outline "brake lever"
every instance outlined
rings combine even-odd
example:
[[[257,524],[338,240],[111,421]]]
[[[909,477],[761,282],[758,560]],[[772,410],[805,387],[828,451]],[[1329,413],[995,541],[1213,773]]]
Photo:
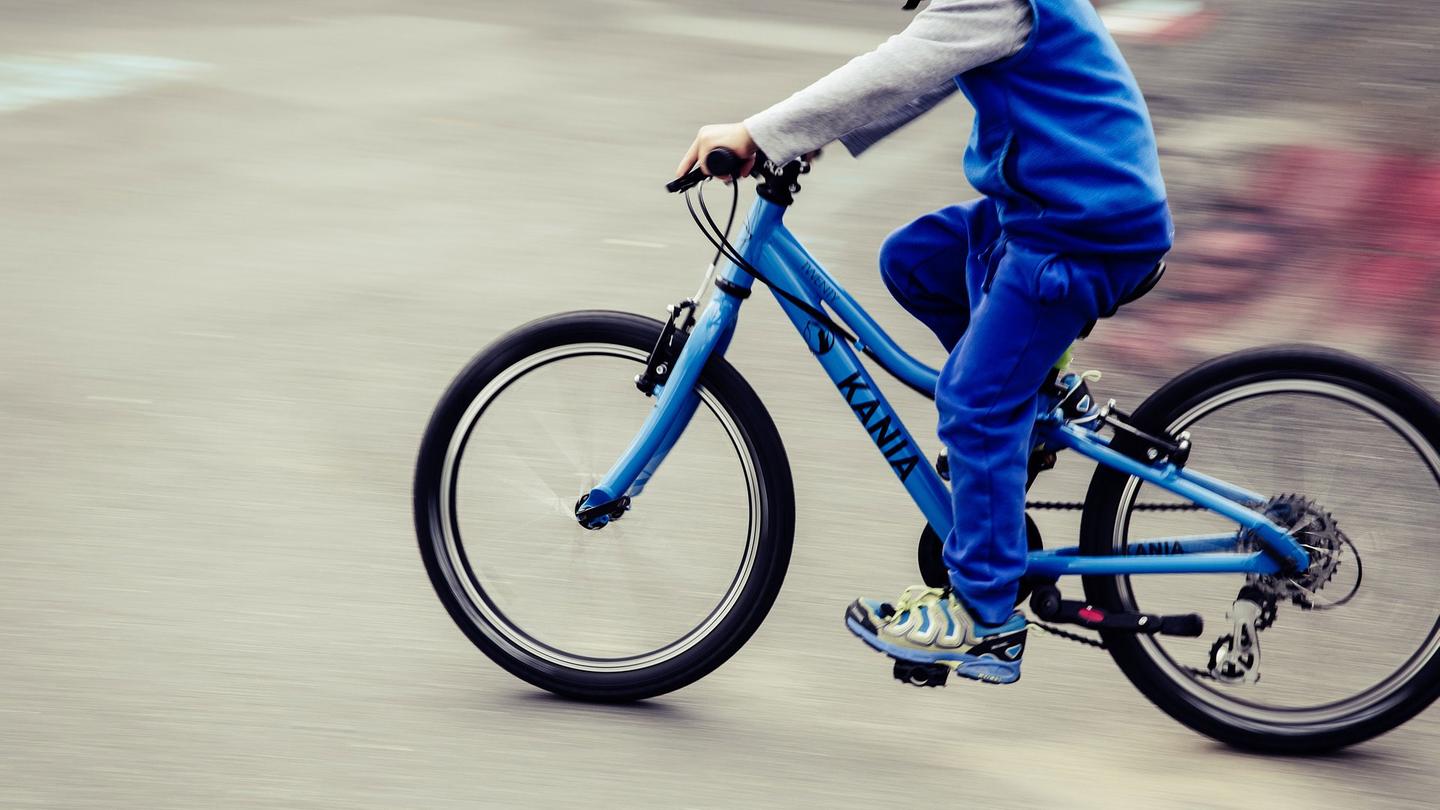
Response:
[[[697,167],[685,175],[666,184],[667,192],[672,193],[681,192],[690,189],[704,181],[708,177],[698,165]]]

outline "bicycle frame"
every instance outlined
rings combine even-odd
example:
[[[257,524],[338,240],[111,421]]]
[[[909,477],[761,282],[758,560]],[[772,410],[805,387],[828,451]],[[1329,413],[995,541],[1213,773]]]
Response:
[[[777,301],[926,519],[942,538],[954,527],[949,490],[858,358],[857,349],[909,387],[933,399],[939,373],[903,351],[807,251],[783,223],[785,207],[757,197],[736,250],[750,265],[816,309],[827,307],[859,338],[853,347],[793,303],[776,294]],[[1109,440],[1094,430],[1066,420],[1056,402],[1037,420],[1037,437],[1049,448],[1070,450],[1166,490],[1229,519],[1261,542],[1261,550],[1239,550],[1240,532],[1131,541],[1125,555],[1081,556],[1076,546],[1030,553],[1027,576],[1235,573],[1275,574],[1287,568],[1303,571],[1309,564],[1308,553],[1292,536],[1254,508],[1266,502],[1263,496],[1171,463],[1143,464],[1111,448]],[[589,494],[586,504],[612,503],[625,496],[637,498],[693,415],[700,400],[693,389],[708,358],[723,355],[737,326],[739,310],[756,279],[728,260],[718,271],[719,288],[702,311],[664,386],[656,389],[657,402],[627,450]]]

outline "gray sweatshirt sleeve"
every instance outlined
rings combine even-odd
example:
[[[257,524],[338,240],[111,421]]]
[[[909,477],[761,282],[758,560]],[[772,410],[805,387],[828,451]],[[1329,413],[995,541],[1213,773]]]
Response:
[[[838,139],[852,156],[856,157],[883,139],[925,113],[957,91],[958,87],[953,80],[946,80],[931,91],[908,102],[899,108],[838,137]]]
[[[1032,28],[1029,0],[934,0],[914,17],[909,26],[871,52],[858,57],[785,100],[745,120],[753,139],[772,161],[785,162],[841,138],[855,155],[929,109],[956,89],[952,78],[966,71],[1012,55],[1022,48]]]

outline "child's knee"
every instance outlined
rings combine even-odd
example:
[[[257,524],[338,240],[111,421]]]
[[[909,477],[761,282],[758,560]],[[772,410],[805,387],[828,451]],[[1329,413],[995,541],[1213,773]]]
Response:
[[[907,233],[908,226],[896,230],[887,237],[881,246],[878,263],[882,280],[893,297],[903,303],[909,297],[907,293],[912,287],[915,268],[914,255],[915,246],[912,236]]]
[[[895,230],[883,241],[879,254],[879,263],[882,279],[893,296],[904,305],[918,298],[952,298],[957,291],[963,299],[965,263],[968,245],[963,233],[950,226],[943,211],[926,215]]]

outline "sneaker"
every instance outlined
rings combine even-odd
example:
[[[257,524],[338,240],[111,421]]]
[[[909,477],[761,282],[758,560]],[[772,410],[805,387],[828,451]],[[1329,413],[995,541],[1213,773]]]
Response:
[[[1020,667],[1027,634],[1027,624],[1024,614],[1017,610],[1003,625],[991,626],[976,621],[950,588],[929,588],[922,585],[908,588],[894,604],[863,598],[851,603],[846,612],[846,626],[864,642],[901,663],[948,666],[957,676],[993,683],[1012,683],[1020,679]]]

